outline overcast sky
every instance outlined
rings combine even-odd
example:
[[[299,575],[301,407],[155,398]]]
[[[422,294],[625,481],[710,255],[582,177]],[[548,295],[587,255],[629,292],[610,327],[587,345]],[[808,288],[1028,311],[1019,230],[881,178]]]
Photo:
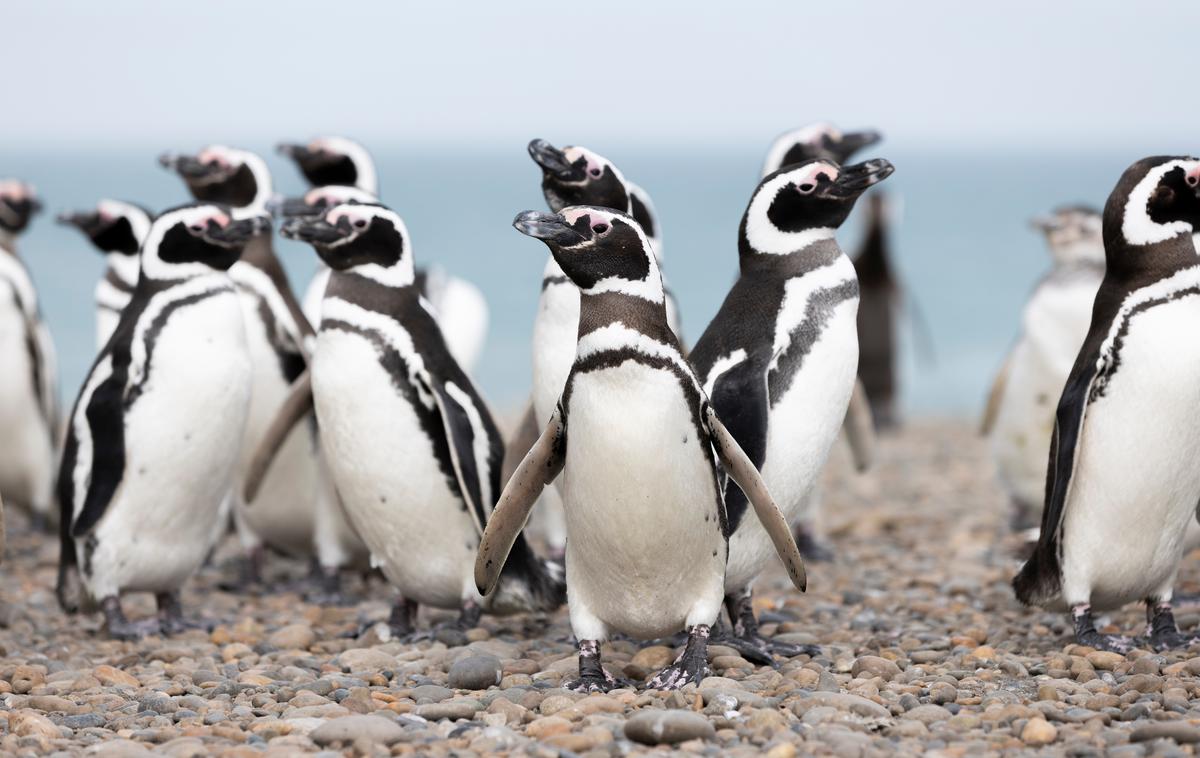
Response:
[[[34,142],[238,141],[342,132],[373,143],[466,140],[485,143],[564,133],[583,143],[605,139],[680,140],[691,143],[752,139],[815,119],[882,127],[892,139],[917,144],[1112,144],[1151,139],[1187,144],[1197,141],[1200,92],[1196,80],[1200,3],[1192,1],[818,2],[713,3],[610,0],[588,4],[556,2],[407,3],[330,0],[163,2],[156,0],[6,2],[0,153]]]

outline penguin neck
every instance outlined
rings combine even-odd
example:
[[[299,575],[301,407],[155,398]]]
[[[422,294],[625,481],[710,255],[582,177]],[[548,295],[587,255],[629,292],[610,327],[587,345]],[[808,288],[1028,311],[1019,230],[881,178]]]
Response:
[[[801,248],[787,254],[771,253],[763,253],[748,247],[743,236],[743,243],[740,247],[739,264],[742,275],[756,275],[781,276],[787,278],[801,275],[833,263],[843,254],[835,239],[831,235],[813,240]]]
[[[130,284],[136,283],[139,273],[139,257],[136,253],[132,254],[117,252],[111,252],[106,255],[106,263],[108,267],[119,280]]]
[[[664,303],[651,301],[637,296],[611,291],[591,293],[585,291],[581,293],[578,335],[580,339],[592,332],[614,323],[619,323],[658,341],[678,346],[676,338],[668,325]]]
[[[16,248],[17,234],[7,229],[0,228],[0,247],[11,254],[16,255]]]
[[[1150,244],[1140,245],[1130,245],[1122,239],[1106,241],[1107,275],[1121,281],[1129,282],[1131,286],[1138,287],[1168,276],[1184,269],[1200,266],[1200,261],[1193,235],[1189,232]]]
[[[415,280],[415,275],[410,255],[403,255],[399,261],[389,266],[385,266],[375,263],[359,264],[348,269],[344,272],[368,280],[384,287],[397,290],[413,287]]]

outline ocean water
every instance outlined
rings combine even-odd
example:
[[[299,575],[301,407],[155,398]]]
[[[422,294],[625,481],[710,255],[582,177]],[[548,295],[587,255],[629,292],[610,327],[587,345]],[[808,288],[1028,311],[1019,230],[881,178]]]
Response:
[[[908,294],[903,337],[902,406],[909,416],[977,416],[993,373],[1014,336],[1021,304],[1048,261],[1042,241],[1028,226],[1029,218],[1062,203],[1102,203],[1123,169],[1143,153],[1116,148],[1091,152],[910,148],[883,143],[863,157],[883,156],[895,163],[897,172],[881,186],[893,199],[893,257]],[[374,148],[384,200],[406,218],[418,263],[435,262],[482,287],[492,312],[488,342],[476,374],[483,393],[497,410],[511,411],[527,397],[530,378],[530,337],[546,250],[542,244],[519,234],[509,226],[517,211],[543,208],[538,172],[520,143],[498,146],[439,144]],[[71,403],[94,357],[93,287],[103,268],[102,259],[78,232],[55,225],[55,212],[88,206],[104,195],[138,202],[159,210],[188,200],[182,183],[155,163],[158,151],[199,147],[167,143],[139,146],[18,149],[8,144],[0,154],[0,173],[34,181],[48,209],[21,240],[20,251],[31,270],[57,346],[64,400]],[[653,196],[664,229],[664,270],[680,302],[686,340],[699,337],[736,275],[736,227],[758,177],[763,146],[592,144]],[[277,247],[297,291],[302,292],[316,263],[311,248],[279,238]],[[277,191],[294,195],[304,188],[297,171],[267,145],[246,144],[268,157]],[[860,233],[854,215],[838,236],[844,250],[853,253]]]

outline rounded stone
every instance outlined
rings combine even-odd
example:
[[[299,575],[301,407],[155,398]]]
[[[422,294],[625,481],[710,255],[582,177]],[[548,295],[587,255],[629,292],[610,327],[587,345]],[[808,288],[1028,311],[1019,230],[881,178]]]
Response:
[[[450,668],[448,675],[448,683],[451,688],[471,690],[480,690],[499,685],[502,678],[503,667],[499,659],[493,655],[482,654],[469,656],[455,662]]]
[[[633,741],[648,745],[667,744],[674,744],[694,739],[715,739],[715,728],[705,717],[689,711],[648,709],[636,713],[625,723],[624,730],[625,736]]]

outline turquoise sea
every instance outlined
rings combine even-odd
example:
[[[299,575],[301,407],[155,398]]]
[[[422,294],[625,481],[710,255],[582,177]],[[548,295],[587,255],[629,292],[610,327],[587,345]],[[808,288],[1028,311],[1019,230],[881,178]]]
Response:
[[[915,339],[912,318],[903,329],[906,344],[902,403],[908,414],[974,417],[981,407],[990,378],[1014,334],[1021,303],[1048,262],[1042,242],[1028,226],[1028,218],[1061,203],[1085,202],[1100,205],[1124,168],[1135,159],[1164,148],[1070,151],[907,148],[884,143],[862,157],[883,156],[895,163],[897,171],[883,186],[896,201],[892,253],[929,339]],[[436,262],[482,287],[491,308],[491,329],[476,379],[496,410],[511,410],[527,396],[530,373],[530,336],[546,249],[509,226],[517,211],[542,207],[538,172],[519,141],[510,145],[433,144],[372,147],[379,166],[383,199],[406,218],[418,262]],[[32,271],[58,349],[64,400],[72,400],[93,357],[93,287],[103,260],[78,233],[52,222],[56,212],[86,206],[103,196],[134,200],[158,210],[187,200],[182,183],[155,163],[158,152],[170,149],[198,149],[198,144],[164,144],[0,150],[0,173],[34,181],[48,209],[22,240],[21,253]],[[686,338],[696,339],[717,309],[736,272],[736,226],[755,183],[765,145],[589,144],[651,193],[663,224],[666,272],[681,304]],[[296,288],[301,292],[316,262],[311,248],[279,239],[278,248]],[[276,191],[294,195],[304,188],[297,171],[266,144],[238,145],[263,152],[275,173]],[[838,237],[845,251],[854,252],[859,234],[853,217]]]

